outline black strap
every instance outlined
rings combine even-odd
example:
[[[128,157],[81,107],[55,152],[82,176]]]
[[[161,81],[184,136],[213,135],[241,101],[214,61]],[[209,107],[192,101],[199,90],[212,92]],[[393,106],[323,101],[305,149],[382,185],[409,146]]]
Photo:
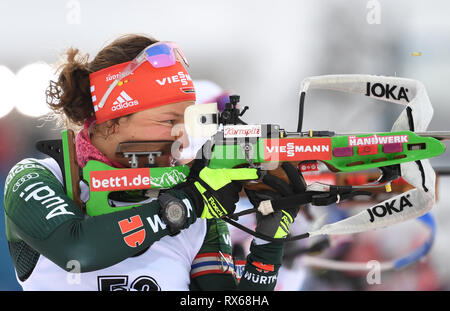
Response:
[[[226,222],[249,234],[264,240],[271,242],[278,242],[285,243],[307,238],[309,237],[309,233],[306,233],[295,236],[283,238],[275,238],[259,233],[248,228],[238,223],[227,216],[224,216],[222,219]]]
[[[297,128],[297,132],[301,133],[303,121],[304,108],[304,104],[306,93],[304,92],[302,92],[300,96],[299,108],[298,123]]]
[[[425,174],[423,166],[420,160],[414,162],[418,165],[419,170],[421,174],[422,182],[422,186],[425,192],[428,192],[428,189],[425,184]],[[414,122],[412,113],[412,109],[409,105],[408,107],[406,107],[407,114],[410,131],[414,132],[415,128],[414,126]]]
[[[298,206],[310,203],[317,206],[323,206],[332,204],[338,202],[338,196],[341,200],[345,200],[355,197],[353,196],[364,195],[370,196],[373,194],[368,191],[356,190],[346,191],[340,191],[334,188],[335,191],[325,192],[307,192],[290,196],[289,197],[272,200],[272,207],[275,211],[288,209],[290,207],[298,207]]]

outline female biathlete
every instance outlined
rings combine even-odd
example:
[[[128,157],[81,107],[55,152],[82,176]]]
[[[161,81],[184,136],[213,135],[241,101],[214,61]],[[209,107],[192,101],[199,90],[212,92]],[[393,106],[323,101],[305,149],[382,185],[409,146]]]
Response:
[[[217,170],[205,168],[201,159],[195,160],[187,180],[172,189],[160,192],[160,197],[149,197],[145,191],[124,191],[109,202],[117,206],[140,202],[140,206],[118,211],[113,210],[94,217],[88,216],[66,195],[60,166],[53,158],[37,159],[27,158],[16,164],[11,170],[6,181],[4,201],[7,239],[17,278],[24,290],[274,290],[282,258],[283,244],[255,239],[251,246],[242,277],[237,280],[227,224],[216,215],[233,213],[242,187],[240,181],[259,178],[255,168]],[[127,35],[119,38],[102,49],[91,62],[76,49],[68,49],[66,62],[60,67],[58,81],[52,81],[47,91],[48,105],[70,123],[82,126],[75,139],[77,164],[82,168],[91,160],[97,160],[117,168],[130,167],[128,159],[116,155],[115,151],[122,141],[179,141],[187,145],[186,136],[173,134],[173,127],[184,123],[184,110],[195,102],[195,92],[187,68],[187,62],[181,51],[174,43],[162,42],[143,35]],[[257,231],[277,237],[285,237],[299,209],[294,208],[267,216],[258,216]],[[160,208],[169,201],[184,205],[189,213],[179,234],[174,234],[160,221]],[[289,187],[280,188],[280,183],[274,183],[275,191],[266,191],[260,199],[290,195]],[[89,188],[81,183],[81,200],[86,201],[89,197]],[[253,192],[252,203],[258,204],[259,192]],[[294,176],[297,171],[285,165],[290,176]],[[122,71],[129,73],[122,81],[118,80]]]

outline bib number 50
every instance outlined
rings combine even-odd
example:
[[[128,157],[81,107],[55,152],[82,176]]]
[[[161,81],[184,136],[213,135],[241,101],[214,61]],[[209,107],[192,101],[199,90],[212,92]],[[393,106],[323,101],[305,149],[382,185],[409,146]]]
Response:
[[[147,276],[141,276],[137,278],[128,286],[129,282],[129,277],[125,275],[123,276],[117,275],[119,276],[98,276],[98,290],[101,291],[158,291],[162,290],[154,278]]]

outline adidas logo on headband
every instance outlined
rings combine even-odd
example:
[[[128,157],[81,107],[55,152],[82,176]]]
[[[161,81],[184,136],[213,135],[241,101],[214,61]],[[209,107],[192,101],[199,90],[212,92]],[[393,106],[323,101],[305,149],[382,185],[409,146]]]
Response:
[[[124,91],[123,90],[114,102],[112,107],[111,110],[114,111],[129,107],[134,106],[139,104],[138,100],[134,100]]]
[[[111,111],[115,111],[133,106],[139,105],[139,101],[132,98],[124,91],[121,91],[121,92],[114,102],[111,108]],[[94,104],[95,103],[97,99],[95,95],[91,97]],[[98,105],[94,105],[94,110],[96,113],[99,109]],[[91,86],[91,92],[95,91],[95,86]]]

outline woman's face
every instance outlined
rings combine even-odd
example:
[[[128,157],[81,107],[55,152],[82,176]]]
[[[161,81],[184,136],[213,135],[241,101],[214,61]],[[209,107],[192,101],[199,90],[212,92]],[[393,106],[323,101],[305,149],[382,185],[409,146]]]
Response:
[[[116,150],[119,143],[130,141],[166,141],[175,142],[175,145],[169,142],[165,147],[179,149],[185,148],[190,144],[184,129],[184,112],[187,107],[194,104],[193,100],[183,102],[165,105],[149,109],[135,113],[126,118],[121,118],[118,125],[114,128],[114,133],[108,139],[112,149]],[[172,151],[172,157],[168,154],[166,154],[155,162],[160,166],[169,166],[176,156]],[[115,160],[129,167],[128,159],[116,156],[114,151]],[[139,161],[140,166],[144,164],[147,159],[145,156]],[[161,148],[160,143],[159,145],[156,149]],[[159,151],[157,150],[148,150],[151,151]],[[110,153],[108,156],[111,157]]]

